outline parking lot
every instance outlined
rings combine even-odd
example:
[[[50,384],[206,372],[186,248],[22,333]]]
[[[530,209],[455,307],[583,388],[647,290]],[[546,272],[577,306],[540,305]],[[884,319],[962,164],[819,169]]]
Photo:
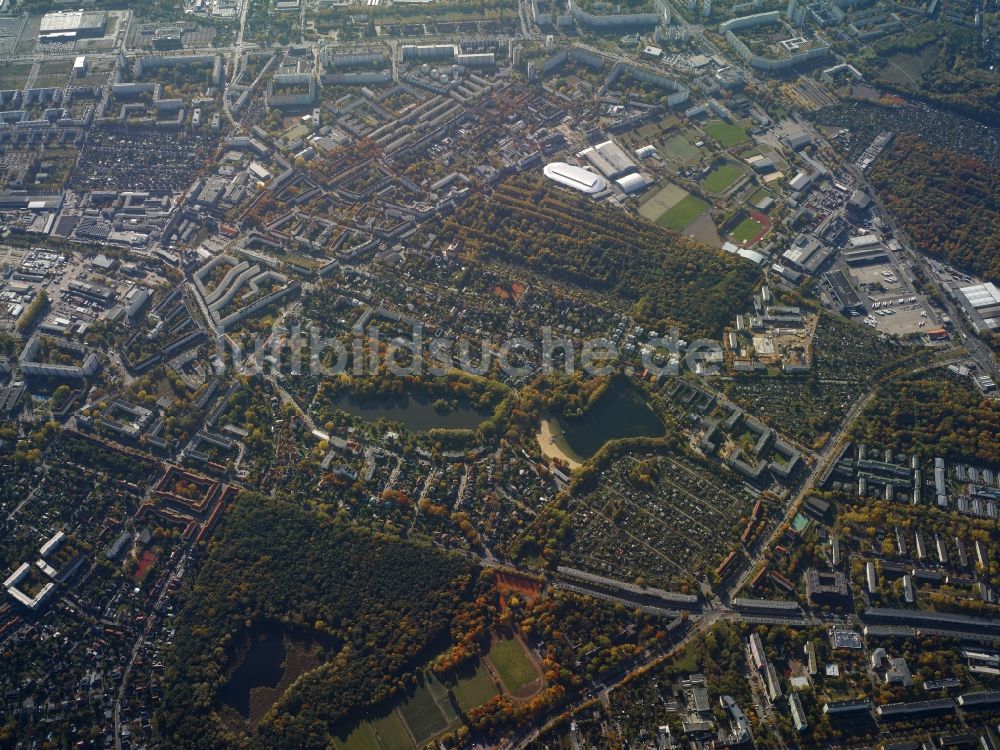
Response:
[[[892,262],[868,265],[845,267],[845,271],[850,275],[867,310],[864,322],[872,328],[890,335],[905,336],[922,333],[938,327],[939,323],[924,296],[915,290],[898,267]]]
[[[904,336],[924,332],[938,327],[938,323],[932,312],[922,303],[921,298],[917,297],[915,302],[910,302],[913,296],[905,298],[893,298],[887,297],[879,301],[879,307],[874,310],[873,305],[869,305],[869,320],[874,319],[875,323],[874,328],[889,334]],[[904,303],[900,304],[898,299],[906,299]]]

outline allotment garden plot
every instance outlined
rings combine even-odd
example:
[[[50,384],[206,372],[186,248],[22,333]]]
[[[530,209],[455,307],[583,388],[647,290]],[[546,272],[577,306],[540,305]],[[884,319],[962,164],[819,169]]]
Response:
[[[674,587],[699,577],[707,569],[715,567],[728,552],[739,531],[741,519],[745,521],[756,498],[735,476],[724,469],[709,469],[679,454],[633,457],[621,460],[603,475],[599,488],[579,498],[573,508],[573,539],[563,558],[565,564],[610,577],[630,581],[643,576],[650,584]]]

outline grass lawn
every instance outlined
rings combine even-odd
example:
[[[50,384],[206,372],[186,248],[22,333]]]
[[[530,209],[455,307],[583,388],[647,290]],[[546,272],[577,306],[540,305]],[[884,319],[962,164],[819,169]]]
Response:
[[[671,664],[672,669],[681,672],[688,673],[697,671],[699,665],[695,651],[693,647],[689,645],[681,653],[674,657]]]
[[[747,200],[748,204],[755,206],[760,202],[766,198],[774,196],[770,191],[763,187],[756,190]]]
[[[656,223],[660,226],[680,231],[709,208],[709,204],[696,196],[688,195],[660,216]]]
[[[637,132],[640,138],[647,139],[654,137],[659,131],[659,127],[654,123],[649,123],[639,128]]]
[[[700,151],[681,135],[675,135],[664,143],[664,149],[670,157],[680,160],[689,160],[698,157]]]
[[[452,686],[456,698],[463,711],[468,711],[485,703],[496,695],[498,691],[491,678],[488,670],[481,660],[477,660],[474,665],[458,670],[453,677],[449,676],[448,684]]]
[[[26,82],[32,68],[32,64],[10,63],[6,63],[0,70],[0,90],[5,89],[18,89],[22,88]]]
[[[38,76],[68,75],[72,72],[73,62],[67,59],[59,61],[49,61],[40,63]]]
[[[430,689],[426,686],[420,688],[411,696],[406,699],[399,707],[400,714],[416,740],[418,745],[422,746],[435,735],[447,728],[448,723]]]
[[[933,66],[940,54],[937,43],[933,43],[925,46],[915,53],[898,52],[888,57],[886,64],[879,72],[879,77],[888,82],[903,85],[918,85],[926,71]]]
[[[518,639],[512,638],[498,641],[491,646],[488,656],[491,662],[495,667],[504,685],[509,692],[516,693],[540,676],[533,662]]]
[[[744,173],[740,168],[729,162],[718,167],[708,174],[702,181],[702,185],[704,189],[712,193],[722,193],[737,181]]]
[[[345,737],[336,737],[334,740],[335,745],[338,750],[368,750],[379,747],[375,736],[374,729],[371,723],[366,721],[359,724]]]
[[[717,141],[725,148],[741,143],[748,140],[746,131],[740,126],[719,121],[708,124],[704,127],[705,134]]]
[[[758,221],[752,218],[746,218],[733,229],[730,235],[731,239],[735,242],[740,243],[745,243],[756,237],[763,227]]]
[[[376,733],[382,750],[411,750],[414,746],[397,712],[393,710],[389,715],[379,720],[375,724]]]

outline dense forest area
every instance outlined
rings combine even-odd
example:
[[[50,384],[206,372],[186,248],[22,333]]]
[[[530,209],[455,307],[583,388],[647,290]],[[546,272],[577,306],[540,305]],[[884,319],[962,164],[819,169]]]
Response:
[[[500,382],[484,377],[479,377],[456,370],[443,375],[427,372],[401,376],[393,373],[384,363],[376,369],[362,374],[320,381],[317,400],[335,399],[344,393],[359,401],[381,400],[385,401],[416,396],[423,396],[440,400],[435,402],[436,408],[446,411],[460,401],[483,411],[491,410],[509,394],[509,389]],[[438,365],[432,362],[428,367]]]
[[[853,428],[853,439],[881,447],[890,447],[899,452],[916,453],[925,457],[940,456],[952,461],[963,461],[986,466],[1000,466],[1000,403],[987,398],[971,387],[942,375],[926,376],[899,380],[884,386]]]
[[[918,99],[930,102],[989,123],[995,123],[996,114],[1000,109],[1000,75],[989,67],[981,44],[980,33],[976,27],[967,28],[942,20],[928,22],[899,34],[876,41],[860,63],[867,77],[880,85]]]
[[[580,688],[590,681],[597,681],[647,649],[664,643],[666,639],[665,620],[652,615],[568,593],[559,592],[536,601],[526,608],[520,623],[522,630],[530,637],[543,639],[551,645],[548,656],[553,664],[575,664],[573,673],[561,675],[570,687]]]
[[[745,260],[696,243],[654,225],[534,181],[520,179],[503,184],[491,197],[472,200],[445,222],[445,234],[464,241],[466,254],[471,262],[492,260],[526,266],[546,278],[611,296],[628,307],[640,321],[663,332],[677,323],[685,336],[715,336],[745,305],[757,279],[756,269]]]
[[[167,667],[161,730],[165,742],[173,747],[200,748],[244,747],[279,748],[327,748],[332,724],[349,713],[385,699],[401,686],[423,650],[433,641],[447,635],[453,615],[468,597],[474,568],[457,557],[396,538],[378,537],[276,499],[247,493],[227,511],[221,536],[212,546],[179,617],[174,645]],[[270,711],[254,735],[236,736],[219,721],[206,721],[217,706],[219,688],[225,683],[239,644],[251,626],[274,624],[300,632],[317,634],[328,641],[333,658],[301,678]]]
[[[916,135],[901,135],[873,167],[870,179],[889,209],[897,216],[920,250],[994,281],[1000,280],[1000,173],[974,158],[931,146]]]

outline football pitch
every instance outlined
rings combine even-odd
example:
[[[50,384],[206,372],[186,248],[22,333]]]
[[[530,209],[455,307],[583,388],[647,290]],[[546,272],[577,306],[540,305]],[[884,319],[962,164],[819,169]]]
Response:
[[[640,215],[649,220],[655,222],[667,211],[686,197],[688,193],[682,188],[672,183],[668,183],[650,196],[639,208]]]
[[[510,638],[497,641],[491,646],[488,657],[496,669],[506,690],[515,695],[540,677],[538,670],[518,638]]]
[[[406,699],[399,707],[399,712],[419,748],[435,736],[448,728],[457,718],[448,701],[446,689],[439,682],[428,680],[427,683]],[[434,689],[439,687],[441,695],[435,696],[438,690]],[[452,715],[446,716],[445,711]]]
[[[656,223],[660,226],[680,231],[709,208],[709,204],[696,196],[688,195],[660,216]]]
[[[459,704],[464,712],[482,705],[498,694],[497,688],[490,676],[489,671],[481,660],[476,660],[475,664],[466,666],[453,674],[454,681],[453,690]]]
[[[725,148],[738,144],[747,140],[747,135],[745,130],[737,125],[721,122],[717,122],[705,125],[704,130],[707,135],[717,141]]]
[[[334,744],[337,750],[413,750],[414,745],[397,711],[393,710],[381,718],[371,718],[358,724],[348,735],[334,738]]]
[[[699,149],[691,144],[687,139],[680,135],[675,135],[664,143],[664,149],[668,156],[678,161],[688,161],[693,159],[697,159],[700,153]]]
[[[731,238],[736,242],[741,243],[745,243],[755,238],[763,227],[756,219],[750,218],[746,218],[737,225],[730,234]]]
[[[702,181],[702,185],[705,190],[712,193],[722,193],[735,183],[744,173],[740,168],[733,164],[727,163],[719,166],[706,176]]]

